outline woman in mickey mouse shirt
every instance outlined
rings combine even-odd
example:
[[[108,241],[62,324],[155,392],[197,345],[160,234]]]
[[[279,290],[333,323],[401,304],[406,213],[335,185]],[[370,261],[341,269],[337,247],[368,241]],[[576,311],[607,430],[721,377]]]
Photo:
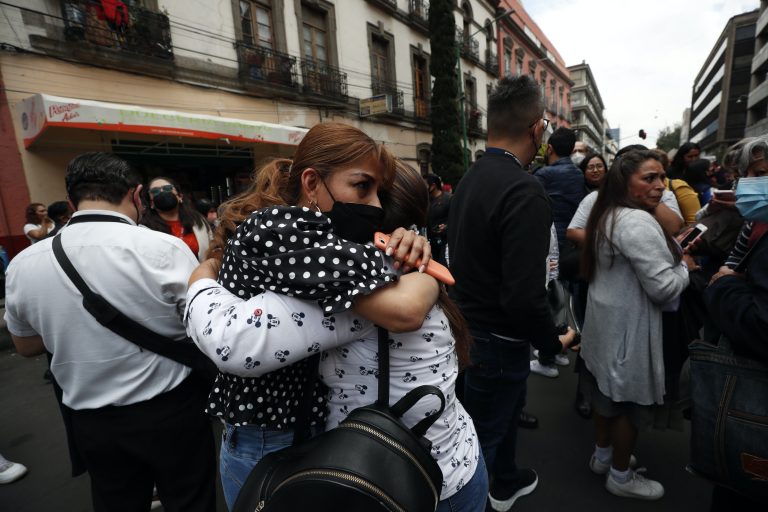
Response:
[[[405,276],[394,286],[382,287],[397,280],[396,268],[375,248],[358,244],[371,240],[383,214],[377,194],[391,183],[395,161],[388,151],[356,128],[336,123],[323,123],[312,128],[298,146],[293,161],[279,158],[262,167],[249,191],[226,205],[210,252],[221,264],[206,262],[190,278],[186,316],[189,333],[201,350],[216,363],[220,371],[211,391],[207,411],[225,422],[221,451],[220,468],[225,498],[231,508],[250,469],[266,454],[292,444],[297,406],[306,389],[311,389],[313,404],[310,423],[319,430],[325,427],[327,391],[305,358],[355,339],[374,322],[394,332],[417,329],[437,298],[438,286],[433,278],[417,272]],[[395,256],[407,271],[420,259],[427,263],[430,250],[425,240],[402,228],[394,233],[390,245],[395,247]],[[202,278],[215,276],[217,271],[219,282]],[[385,298],[390,307],[380,305]]]
[[[430,310],[420,328],[409,332],[390,333],[390,400],[394,402],[416,387],[427,384],[440,388],[446,399],[446,408],[442,415],[426,434],[432,445],[432,454],[442,470],[443,481],[438,512],[484,512],[488,490],[488,477],[472,419],[456,397],[455,386],[459,369],[469,363],[470,336],[462,315],[443,289],[438,300]],[[375,399],[378,391],[378,340],[376,331],[366,330],[356,341],[323,353],[319,369],[320,377],[329,389],[328,399],[329,411],[326,421],[326,429],[335,428],[355,408],[369,404]],[[426,226],[428,202],[428,192],[425,182],[416,170],[402,164],[397,169],[393,186],[381,195],[385,214],[382,230],[387,233],[402,225]],[[408,426],[432,412],[440,404],[424,399],[402,417]]]

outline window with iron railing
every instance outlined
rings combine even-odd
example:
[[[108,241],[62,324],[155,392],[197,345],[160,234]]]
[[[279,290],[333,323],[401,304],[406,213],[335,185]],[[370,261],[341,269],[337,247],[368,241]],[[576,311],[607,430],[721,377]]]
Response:
[[[467,123],[467,128],[470,133],[477,134],[482,134],[482,118],[483,116],[481,112],[475,108],[468,108],[465,114]]]
[[[313,9],[303,4],[302,9],[302,32],[304,56],[304,60],[318,63],[320,65],[326,64],[329,60],[328,53],[328,32],[327,21],[325,12]]]
[[[273,28],[271,2],[268,0],[258,0],[242,1],[239,2],[241,21],[241,26],[243,37],[243,42],[252,45],[272,49],[273,47]]]
[[[317,62],[312,60],[302,59],[301,64],[301,70],[303,86],[306,93],[333,97],[339,99],[345,99],[348,95],[347,74],[335,67],[327,64]]]
[[[461,55],[469,60],[472,60],[479,63],[479,43],[476,39],[468,37],[469,33],[465,35],[465,31],[462,29],[457,27],[456,32],[456,41],[460,48]]]
[[[265,47],[255,46],[241,42],[236,44],[241,71],[246,78],[272,84],[294,88],[298,86],[296,63],[296,57]]]
[[[428,26],[429,3],[424,0],[409,0],[409,14],[412,20],[418,23]]]
[[[485,67],[486,71],[495,76],[498,76],[499,72],[499,68],[498,55],[489,48],[485,50]]]
[[[388,10],[397,11],[397,0],[366,0],[371,3],[376,4]]]
[[[62,0],[61,4],[64,23],[64,36],[69,42],[108,48],[147,57],[153,57],[163,59],[173,59],[173,52],[169,19],[165,14],[152,11],[135,2],[128,4],[120,2],[111,9],[106,9],[102,3],[88,0]]]

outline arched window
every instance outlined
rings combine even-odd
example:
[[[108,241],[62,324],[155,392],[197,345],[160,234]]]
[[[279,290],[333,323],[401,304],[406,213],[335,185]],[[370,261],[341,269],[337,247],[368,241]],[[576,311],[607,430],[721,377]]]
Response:
[[[468,38],[472,32],[471,31],[471,26],[473,18],[471,6],[469,2],[464,1],[461,6],[462,13],[463,19],[463,32],[464,38]]]

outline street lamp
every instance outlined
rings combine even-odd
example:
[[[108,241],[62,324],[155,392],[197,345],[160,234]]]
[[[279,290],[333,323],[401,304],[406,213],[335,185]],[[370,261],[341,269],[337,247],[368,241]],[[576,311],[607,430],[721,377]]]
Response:
[[[467,158],[468,144],[466,113],[464,104],[465,100],[464,95],[463,79],[461,71],[461,44],[457,44],[456,47],[457,74],[458,74],[460,109],[461,113],[461,123],[463,142],[463,159],[464,173],[468,168],[468,156]],[[515,9],[508,9],[491,20],[491,24],[515,12]],[[470,41],[472,37],[482,31],[486,30],[486,26],[477,30],[468,36],[464,36],[465,40]]]

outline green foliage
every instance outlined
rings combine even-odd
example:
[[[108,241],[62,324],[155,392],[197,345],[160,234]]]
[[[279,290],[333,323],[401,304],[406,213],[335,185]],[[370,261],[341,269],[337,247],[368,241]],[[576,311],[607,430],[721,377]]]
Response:
[[[657,147],[667,152],[673,149],[677,149],[681,144],[680,136],[681,132],[681,126],[678,124],[673,127],[666,127],[660,130],[656,143]]]
[[[461,123],[458,98],[458,86],[456,70],[456,32],[453,12],[454,0],[431,0],[429,11],[430,43],[431,50],[430,73],[435,78],[431,99],[431,124],[433,136],[432,147],[432,163],[433,171],[441,176],[446,183],[456,184],[463,173],[462,142]]]

